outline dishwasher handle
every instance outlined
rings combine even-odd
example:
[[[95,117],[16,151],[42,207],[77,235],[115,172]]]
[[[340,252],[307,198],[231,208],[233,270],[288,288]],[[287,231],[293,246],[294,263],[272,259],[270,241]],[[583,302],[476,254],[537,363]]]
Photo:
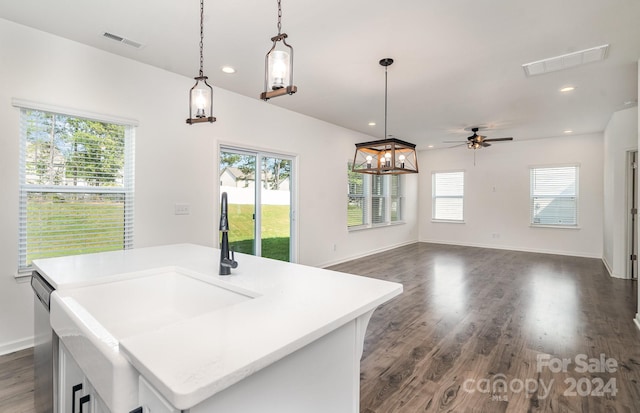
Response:
[[[49,310],[50,308],[50,299],[51,293],[55,290],[37,271],[33,271],[31,279],[31,285],[34,292],[36,296],[45,307]]]

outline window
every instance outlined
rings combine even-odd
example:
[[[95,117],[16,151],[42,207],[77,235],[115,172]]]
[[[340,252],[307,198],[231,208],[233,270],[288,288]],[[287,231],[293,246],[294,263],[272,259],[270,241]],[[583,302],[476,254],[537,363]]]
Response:
[[[20,137],[21,141],[20,164],[19,259],[19,272],[27,271],[34,259],[132,248],[133,239],[133,126],[99,121],[45,111],[21,108],[20,117]]]
[[[352,164],[348,163],[348,196],[347,219],[348,227],[368,227],[398,222],[402,222],[404,197],[403,190],[403,177],[399,175],[373,175],[351,172]]]
[[[535,167],[530,169],[530,221],[531,225],[554,226],[577,226],[578,178],[578,166],[545,167]]]
[[[391,204],[390,211],[391,215],[390,218],[391,222],[402,221],[403,206],[404,200],[402,183],[403,183],[402,177],[399,175],[393,175],[389,177],[390,179],[390,200]]]
[[[352,164],[349,162],[348,169],[348,200],[347,215],[348,227],[365,225],[368,221],[367,215],[368,205],[367,201],[368,197],[365,191],[365,174],[352,172]]]
[[[432,220],[455,221],[463,222],[464,213],[464,171],[454,171],[452,172],[436,172],[432,173]]]

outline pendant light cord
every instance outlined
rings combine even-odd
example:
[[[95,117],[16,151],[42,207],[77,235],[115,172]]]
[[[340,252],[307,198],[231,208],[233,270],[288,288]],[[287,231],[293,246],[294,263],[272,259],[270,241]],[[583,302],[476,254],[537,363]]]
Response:
[[[200,0],[200,41],[199,45],[200,51],[200,67],[199,76],[203,78],[203,30],[204,0]]]
[[[382,138],[386,139],[387,137],[387,94],[388,86],[387,88],[388,76],[388,70],[387,72],[388,67],[386,65],[385,68],[385,102],[384,123],[384,137]]]
[[[279,36],[281,34],[282,24],[281,25],[282,15],[281,0],[279,0],[277,1],[278,7],[278,20],[277,24],[278,34]]]

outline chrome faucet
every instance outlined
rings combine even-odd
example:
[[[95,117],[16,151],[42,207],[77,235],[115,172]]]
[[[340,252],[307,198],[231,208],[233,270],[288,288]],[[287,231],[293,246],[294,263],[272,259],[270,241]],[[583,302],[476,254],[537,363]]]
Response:
[[[221,212],[219,229],[222,234],[220,262],[219,275],[230,275],[232,268],[237,268],[238,264],[235,260],[235,256],[234,251],[231,251],[231,259],[229,256],[229,250],[228,233],[229,229],[228,216],[228,208],[227,193],[223,191],[221,202]]]

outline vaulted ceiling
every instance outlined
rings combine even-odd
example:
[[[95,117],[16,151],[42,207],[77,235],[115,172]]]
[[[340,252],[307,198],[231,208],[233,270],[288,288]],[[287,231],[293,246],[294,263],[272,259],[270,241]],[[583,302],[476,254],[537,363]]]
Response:
[[[613,112],[638,103],[638,61],[640,53],[640,3],[636,0],[446,0],[321,0],[282,0],[283,28],[295,50],[295,82],[299,93],[266,102],[381,138],[384,134],[384,70],[377,61],[388,56],[396,61],[389,69],[388,133],[424,148],[430,145],[443,147],[442,141],[467,138],[466,128],[478,125],[489,127],[484,134],[490,137],[514,136],[515,140],[562,136],[566,129],[578,134],[602,131]],[[0,2],[0,17],[193,78],[198,72],[199,0],[24,0]],[[213,85],[257,99],[263,88],[264,56],[271,44],[270,37],[276,34],[277,0],[205,0],[205,49],[204,68]],[[525,77],[523,64],[606,44],[611,45],[605,60],[537,76]],[[105,31],[142,44],[138,49],[103,37]],[[224,74],[220,67],[227,65],[236,68],[236,74]],[[569,84],[576,89],[565,94],[558,90]]]

